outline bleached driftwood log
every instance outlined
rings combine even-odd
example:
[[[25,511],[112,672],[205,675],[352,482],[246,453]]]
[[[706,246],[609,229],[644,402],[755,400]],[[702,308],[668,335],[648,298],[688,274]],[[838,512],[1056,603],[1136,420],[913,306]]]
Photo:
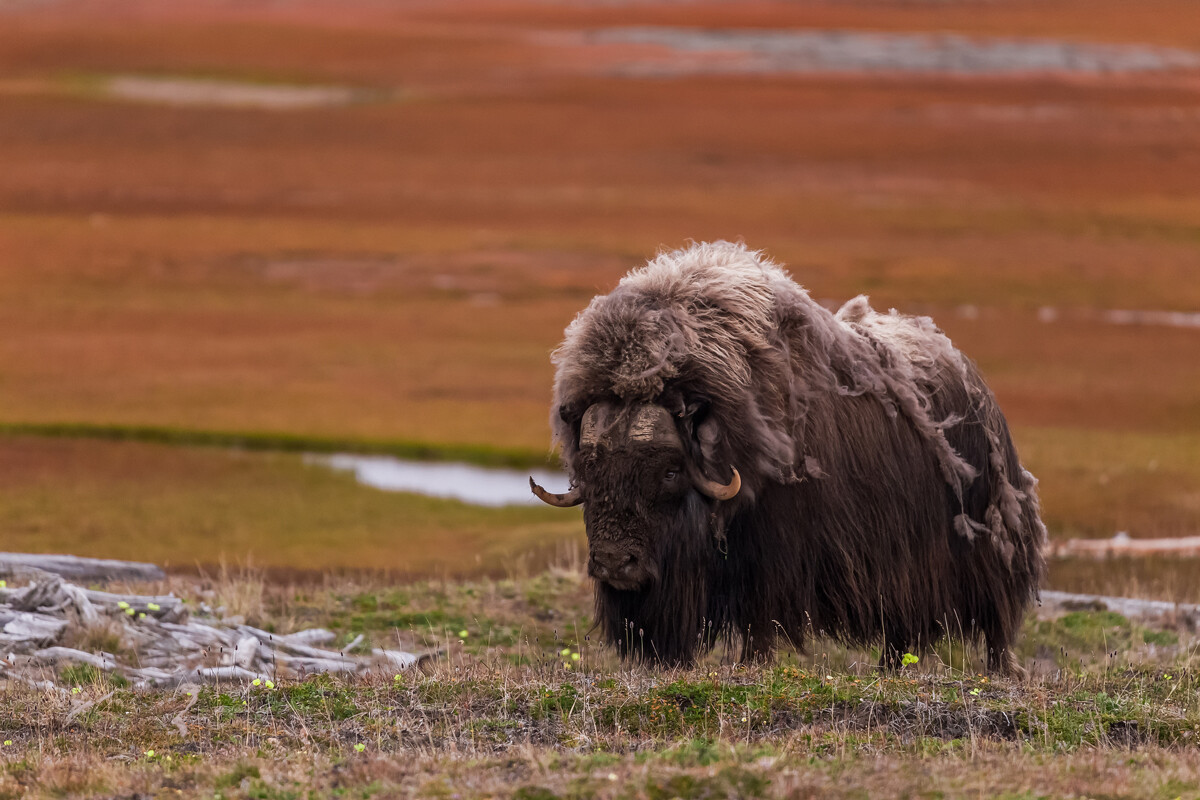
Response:
[[[173,595],[123,595],[81,588],[55,575],[38,572],[38,579],[22,587],[0,587],[0,678],[42,688],[55,688],[49,679],[62,664],[85,664],[101,671],[119,674],[137,686],[173,687],[191,683],[264,681],[319,673],[360,674],[375,667],[389,671],[414,667],[437,652],[414,653],[375,649],[367,656],[352,652],[364,640],[361,635],[340,651],[313,646],[336,639],[332,632],[321,629],[278,635],[239,623],[207,617],[189,619],[189,606]],[[89,652],[67,645],[86,639],[88,631],[99,626],[107,638],[118,637],[127,656]]]
[[[0,614],[5,620],[2,634],[0,634],[0,647],[20,649],[29,646],[40,646],[57,640],[67,627],[67,622],[53,617],[25,611],[10,611],[0,610]]]
[[[285,641],[294,644],[313,645],[317,645],[329,643],[336,640],[336,635],[331,631],[319,628],[302,631],[279,637]]]
[[[1106,610],[1115,612],[1127,618],[1140,621],[1200,627],[1200,605],[1175,603],[1163,601],[1050,591],[1042,591],[1039,615],[1051,617],[1078,610]]]
[[[1048,546],[1051,554],[1058,557],[1076,556],[1097,558],[1118,557],[1141,557],[1157,555],[1164,555],[1180,557],[1200,557],[1200,536],[1150,539],[1135,539],[1124,533],[1119,533],[1108,539],[1073,539],[1063,542],[1053,542]]]
[[[83,582],[101,582],[121,580],[134,581],[155,581],[164,579],[165,575],[162,569],[156,565],[147,563],[85,558],[69,555],[43,554],[0,553],[0,575],[18,575],[27,570],[36,570]]]

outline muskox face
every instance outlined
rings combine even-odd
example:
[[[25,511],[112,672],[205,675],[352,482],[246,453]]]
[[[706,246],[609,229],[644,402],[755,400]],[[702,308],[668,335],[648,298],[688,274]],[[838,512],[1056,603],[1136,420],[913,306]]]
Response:
[[[553,505],[583,504],[589,547],[589,575],[617,590],[639,590],[660,579],[665,549],[675,537],[700,535],[707,517],[709,501],[730,499],[741,486],[735,469],[730,484],[721,484],[707,479],[688,451],[674,419],[662,406],[652,404],[626,405],[599,403],[588,408],[580,421],[578,445],[572,467],[574,488],[565,495],[551,495],[534,484],[534,493]]]
[[[659,547],[664,533],[677,527],[675,518],[681,515],[686,495],[691,489],[685,475],[682,448],[659,445],[653,442],[633,443],[612,449],[593,445],[580,453],[576,476],[583,494],[584,516],[589,545],[588,571],[593,578],[622,590],[640,588],[659,578]]]

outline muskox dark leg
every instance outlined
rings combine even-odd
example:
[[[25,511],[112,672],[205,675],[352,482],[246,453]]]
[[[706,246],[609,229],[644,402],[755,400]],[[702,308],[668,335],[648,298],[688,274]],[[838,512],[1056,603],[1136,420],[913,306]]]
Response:
[[[908,651],[908,638],[900,635],[885,635],[881,644],[881,650],[878,668],[882,671],[892,672],[900,669],[903,665],[903,654]]]
[[[776,632],[774,624],[768,623],[760,626],[756,629],[752,626],[743,632],[741,655],[741,662],[764,662],[769,661],[774,652],[776,644]]]
[[[885,640],[882,645],[878,666],[879,671],[892,672],[899,670],[902,665],[902,650],[894,646],[889,642]]]
[[[1006,643],[996,642],[988,638],[988,671],[1023,680],[1028,675],[1013,651]]]
[[[1020,624],[1007,624],[1001,619],[987,621],[983,627],[983,637],[987,650],[987,668],[989,672],[1001,674],[1011,677],[1024,678],[1025,672],[1012,649],[1012,643],[1015,637],[1015,631]]]

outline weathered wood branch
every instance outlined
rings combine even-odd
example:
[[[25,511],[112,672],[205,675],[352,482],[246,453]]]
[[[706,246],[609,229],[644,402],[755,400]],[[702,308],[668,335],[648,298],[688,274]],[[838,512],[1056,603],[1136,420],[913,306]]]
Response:
[[[72,709],[66,716],[64,720],[64,725],[68,725],[78,717],[97,705],[109,699],[115,694],[115,690],[109,692],[103,696],[90,701],[75,704]]]
[[[193,687],[185,687],[191,690],[187,692],[189,699],[185,707],[179,711],[171,721],[176,727],[181,737],[186,737],[188,734],[188,727],[186,723],[185,716],[196,704],[199,699],[199,692]]]
[[[279,637],[283,640],[292,644],[307,645],[311,646],[330,643],[336,640],[336,635],[331,631],[324,629],[310,629]]]
[[[251,636],[278,653],[315,659],[336,661],[342,659],[345,655],[340,651],[324,650],[293,642],[265,631],[247,625],[243,625],[238,627],[238,631]]]
[[[4,624],[0,641],[4,641],[10,645],[43,645],[57,640],[69,625],[66,620],[47,615],[18,611],[12,619]]]
[[[115,671],[118,667],[118,663],[111,656],[94,654],[67,647],[53,646],[35,652],[26,658],[30,661],[50,665],[58,664],[64,661],[86,664],[103,671]]]
[[[29,570],[37,570],[82,582],[103,582],[120,580],[131,581],[156,581],[165,579],[164,571],[156,565],[147,563],[87,558],[68,555],[44,554],[0,553],[0,574],[13,575]]]
[[[193,683],[260,681],[260,685],[281,676],[300,677],[314,673],[359,674],[374,667],[391,669],[411,667],[434,655],[375,650],[365,656],[350,653],[365,639],[360,635],[340,651],[312,646],[336,639],[333,633],[320,629],[279,636],[247,625],[209,618],[189,619],[188,607],[178,596],[117,594],[81,588],[49,573],[30,571],[37,578],[25,586],[0,588],[0,647],[5,657],[0,663],[0,677],[40,688],[56,688],[50,678],[63,664],[81,664],[120,675],[140,686],[170,687]],[[109,653],[92,653],[62,645],[70,632],[83,633],[96,626],[104,626],[105,635],[119,635],[122,652],[133,652],[129,663]]]

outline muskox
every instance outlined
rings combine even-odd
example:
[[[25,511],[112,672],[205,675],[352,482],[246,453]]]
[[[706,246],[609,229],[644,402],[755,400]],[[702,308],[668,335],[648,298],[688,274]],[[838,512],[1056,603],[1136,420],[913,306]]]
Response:
[[[571,323],[552,359],[556,367],[551,424],[572,484],[565,494],[551,494],[530,481],[535,494],[556,507],[582,504],[589,548],[588,571],[595,580],[596,625],[623,656],[684,665],[719,641],[740,640],[742,659],[767,657],[782,639],[799,650],[813,632],[856,646],[881,645],[881,667],[896,665],[900,655],[949,635],[985,643],[989,670],[1020,672],[1012,647],[1026,611],[1039,592],[1045,535],[1033,476],[1022,468],[1004,417],[977,369],[927,317],[875,312],[861,295],[833,313],[816,302],[777,265],[740,244],[717,241],[663,254],[627,275],[610,294],[596,297]]]

